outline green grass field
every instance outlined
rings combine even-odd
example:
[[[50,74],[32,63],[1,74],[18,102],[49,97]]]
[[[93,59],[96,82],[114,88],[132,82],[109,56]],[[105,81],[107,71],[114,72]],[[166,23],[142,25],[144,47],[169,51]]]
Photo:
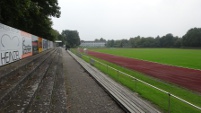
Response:
[[[115,80],[123,85],[127,87],[133,91],[138,93],[141,97],[148,100],[152,103],[156,105],[164,112],[168,112],[168,95],[157,90],[139,82],[137,82],[132,79],[131,78],[121,74],[117,74],[117,72],[104,66],[99,64],[100,63],[95,63],[95,65],[94,66]],[[177,86],[169,83],[166,83],[157,79],[155,79],[151,77],[135,71],[127,69],[122,67],[103,60],[95,58],[97,60],[108,65],[137,78],[155,86],[159,88],[169,92],[194,104],[198,106],[201,106],[201,95]],[[171,102],[170,107],[171,113],[201,113],[201,111],[186,104],[176,99],[171,97]],[[82,57],[85,61],[90,62],[89,58],[84,56]],[[105,49],[103,49],[103,51],[108,51]],[[119,49],[122,51],[123,51],[123,49]],[[94,49],[97,50],[101,50],[99,49]]]
[[[125,57],[141,59],[155,62],[172,65],[185,67],[197,69],[201,69],[201,49],[174,49],[156,48],[142,48],[126,49],[112,48],[108,49],[108,48],[106,49],[90,49],[92,50],[105,53],[121,56]]]

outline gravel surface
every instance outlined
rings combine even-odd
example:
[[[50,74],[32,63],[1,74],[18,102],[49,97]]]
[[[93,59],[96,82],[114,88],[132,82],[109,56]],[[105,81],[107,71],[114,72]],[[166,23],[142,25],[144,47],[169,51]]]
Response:
[[[66,85],[67,101],[67,107],[68,113],[124,113],[124,112],[115,102],[100,86],[96,83],[94,79],[90,77],[90,76],[64,49],[62,49],[63,55],[64,74],[65,78]]]

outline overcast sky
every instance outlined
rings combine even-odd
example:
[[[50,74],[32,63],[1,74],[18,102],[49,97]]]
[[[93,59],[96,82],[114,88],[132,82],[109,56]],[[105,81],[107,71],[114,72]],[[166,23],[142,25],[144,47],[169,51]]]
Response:
[[[191,28],[197,27],[201,28],[201,0],[58,0],[59,4],[61,8],[61,18],[53,18],[53,28],[57,30],[61,33],[62,30],[78,30],[81,40],[91,40],[103,38],[107,40],[110,39],[128,39],[131,37],[141,36],[144,37],[152,36],[153,37],[166,35],[167,33],[171,33],[175,36],[182,36]]]

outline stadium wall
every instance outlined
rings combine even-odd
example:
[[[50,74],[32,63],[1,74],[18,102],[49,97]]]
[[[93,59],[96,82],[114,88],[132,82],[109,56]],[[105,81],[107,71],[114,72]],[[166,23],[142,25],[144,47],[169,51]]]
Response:
[[[2,66],[16,61],[22,59],[39,53],[46,50],[54,47],[54,43],[53,42],[48,40],[31,34],[17,29],[11,27],[0,23],[0,66]]]

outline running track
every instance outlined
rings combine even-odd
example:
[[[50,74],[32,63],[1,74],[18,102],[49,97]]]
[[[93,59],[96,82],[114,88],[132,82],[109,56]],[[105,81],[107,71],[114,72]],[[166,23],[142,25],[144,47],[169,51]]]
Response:
[[[160,63],[156,63],[145,61],[129,58],[128,58],[107,54],[91,51],[87,51],[88,54],[95,57],[120,65],[130,69],[132,69],[145,74],[162,80],[173,83],[191,90],[201,93],[201,70],[196,70],[185,68],[173,66],[158,64]]]

